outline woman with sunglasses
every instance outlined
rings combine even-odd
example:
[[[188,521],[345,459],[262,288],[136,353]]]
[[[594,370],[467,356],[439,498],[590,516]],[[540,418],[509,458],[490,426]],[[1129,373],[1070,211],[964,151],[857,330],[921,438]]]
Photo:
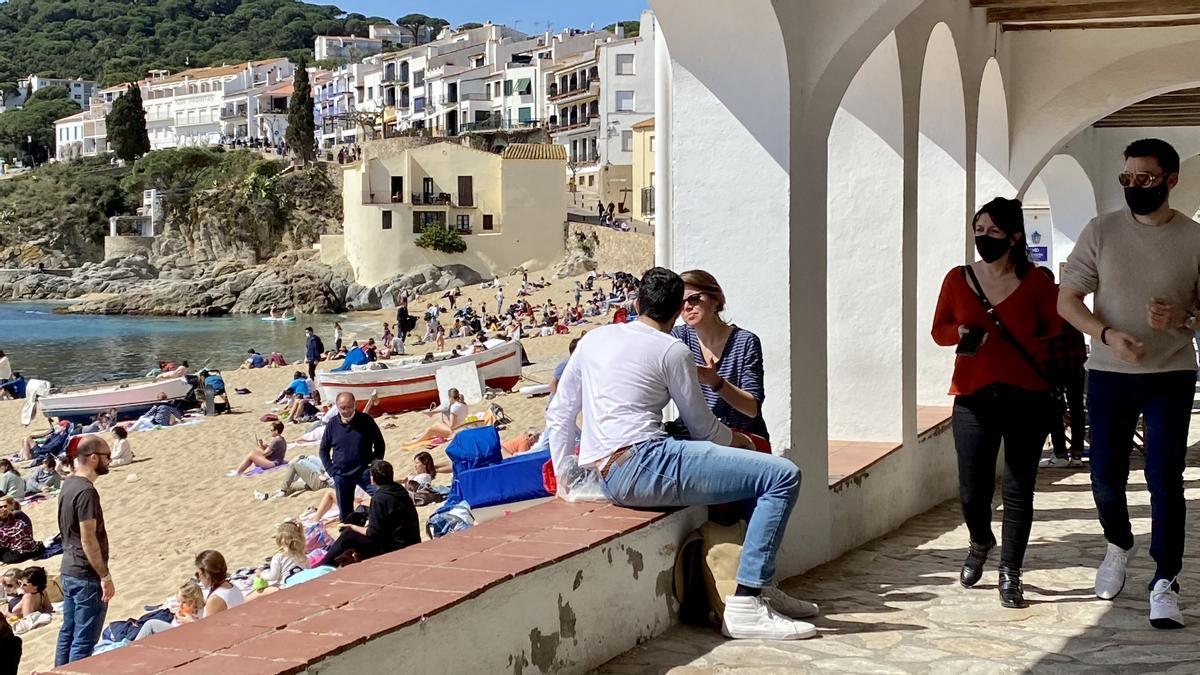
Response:
[[[684,324],[672,329],[672,335],[686,344],[694,354],[702,390],[709,407],[717,418],[728,427],[769,439],[769,434],[760,410],[764,397],[762,348],[758,337],[750,331],[725,321],[721,316],[726,304],[725,294],[712,274],[702,270],[691,270],[681,273],[685,286],[682,316]]]
[[[997,197],[983,206],[973,218],[973,231],[980,261],[951,269],[944,279],[933,318],[932,337],[940,346],[957,346],[957,355],[949,393],[955,397],[952,420],[959,475],[961,508],[970,535],[969,550],[960,573],[960,585],[970,588],[979,581],[989,553],[996,543],[991,526],[996,467],[1000,445],[1004,440],[1003,519],[998,591],[1003,607],[1024,608],[1021,570],[1033,519],[1033,497],[1040,456],[1054,409],[1040,361],[1044,360],[1045,339],[1060,333],[1062,323],[1056,311],[1057,291],[1047,275],[1034,273],[1026,243],[1021,202]]]

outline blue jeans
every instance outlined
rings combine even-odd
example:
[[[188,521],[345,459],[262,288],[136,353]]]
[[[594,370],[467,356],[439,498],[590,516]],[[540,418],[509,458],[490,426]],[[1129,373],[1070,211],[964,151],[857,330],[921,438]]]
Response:
[[[1160,579],[1174,579],[1182,569],[1186,510],[1183,482],[1189,424],[1196,383],[1196,372],[1191,370],[1138,375],[1091,370],[1088,379],[1088,403],[1092,442],[1090,454],[1092,489],[1102,527],[1107,541],[1128,550],[1134,543],[1126,497],[1132,441],[1139,415],[1145,418],[1145,477],[1151,496],[1152,531],[1150,553],[1157,565],[1151,586]]]
[[[101,582],[97,579],[88,579],[75,577],[63,574],[60,579],[64,597],[62,608],[63,623],[57,642],[55,661],[55,666],[58,667],[90,656],[103,628],[107,606],[101,599],[102,595]]]
[[[369,494],[374,494],[375,488],[371,482],[369,468],[355,475],[341,475],[331,476],[339,510],[339,521],[345,523],[350,514],[354,512],[355,508],[354,503],[355,487],[360,486]]]
[[[776,556],[800,488],[800,470],[791,461],[768,454],[721,446],[709,442],[677,440],[667,437],[638,444],[629,450],[627,456],[611,467],[606,478],[602,480],[604,492],[616,505],[644,508],[723,504],[753,500],[756,504],[749,519],[736,579],[739,584],[755,588],[767,587],[774,581]]]

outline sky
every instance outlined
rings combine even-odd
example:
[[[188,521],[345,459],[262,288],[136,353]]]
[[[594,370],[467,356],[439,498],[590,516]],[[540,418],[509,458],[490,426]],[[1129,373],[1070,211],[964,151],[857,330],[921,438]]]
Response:
[[[499,24],[504,24],[529,34],[543,31],[548,21],[555,31],[568,27],[586,29],[594,23],[597,29],[619,20],[637,20],[641,11],[648,8],[647,0],[604,0],[600,2],[573,2],[569,0],[511,0],[502,2],[478,0],[407,0],[400,2],[393,0],[316,0],[313,4],[333,4],[348,12],[356,12],[369,16],[380,16],[394,20],[400,16],[411,13],[420,13],[443,18],[453,25],[490,20]]]

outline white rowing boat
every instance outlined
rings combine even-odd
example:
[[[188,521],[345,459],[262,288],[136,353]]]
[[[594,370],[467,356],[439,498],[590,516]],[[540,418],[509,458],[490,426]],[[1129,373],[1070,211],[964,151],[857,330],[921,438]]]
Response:
[[[411,357],[402,361],[385,361],[387,369],[369,370],[325,371],[317,373],[317,382],[324,400],[333,400],[341,392],[350,392],[356,397],[357,408],[361,409],[372,392],[377,392],[378,405],[371,412],[393,413],[422,409],[440,400],[435,374],[440,368],[474,362],[487,387],[510,391],[520,379],[523,359],[523,349],[519,341],[489,341],[489,348],[481,352],[430,363],[419,363],[420,357]]]
[[[116,409],[120,418],[136,417],[158,403],[161,395],[165,394],[168,401],[174,401],[184,398],[193,387],[185,377],[164,380],[146,378],[115,381],[56,389],[37,401],[44,414],[50,417],[70,419],[74,421],[89,421],[99,413],[111,409]]]

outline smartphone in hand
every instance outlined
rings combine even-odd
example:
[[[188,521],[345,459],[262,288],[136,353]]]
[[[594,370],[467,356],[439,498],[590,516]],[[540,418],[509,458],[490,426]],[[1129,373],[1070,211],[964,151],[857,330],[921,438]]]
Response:
[[[956,349],[956,354],[963,356],[975,356],[982,343],[986,333],[985,329],[976,327],[969,329],[967,333],[961,336],[960,340]]]

